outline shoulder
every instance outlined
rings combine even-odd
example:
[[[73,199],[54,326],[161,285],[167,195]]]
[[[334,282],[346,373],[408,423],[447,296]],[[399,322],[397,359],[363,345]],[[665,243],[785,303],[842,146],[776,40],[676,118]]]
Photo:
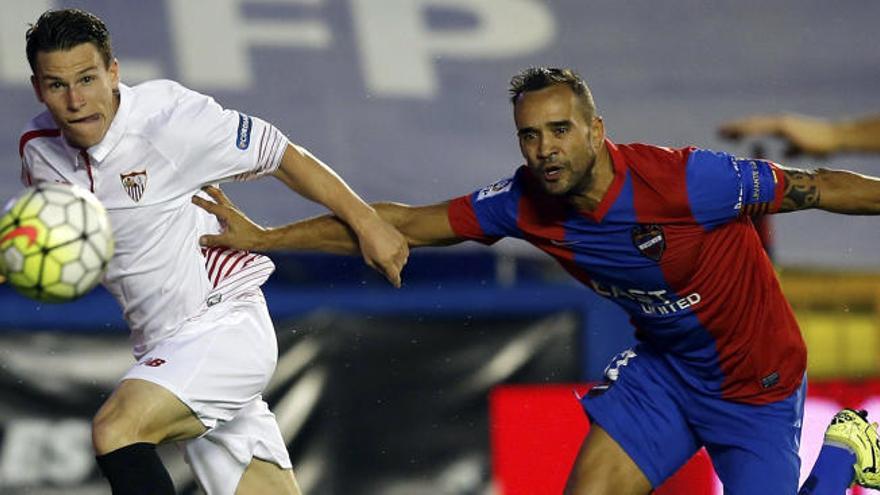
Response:
[[[206,109],[217,106],[213,98],[190,89],[175,81],[163,79],[148,81],[130,88],[128,93],[132,99],[132,103],[127,132],[140,135],[156,144],[169,141],[176,142],[183,136],[191,138],[200,134],[199,129],[203,129],[210,119],[211,111],[206,114]]]
[[[728,170],[732,171],[735,167],[735,158],[728,153],[690,146],[674,148],[636,143],[634,144],[618,145],[619,151],[626,161],[628,168],[634,170],[635,175],[647,178],[655,178],[663,176],[677,176],[683,178],[695,174],[716,173],[721,170]]]
[[[476,191],[473,195],[473,201],[493,200],[491,202],[496,203],[510,200],[514,200],[520,196],[524,187],[524,184],[528,179],[529,174],[525,166],[521,166],[513,176],[507,177],[496,181]]]
[[[44,111],[29,121],[21,131],[19,142],[19,154],[22,158],[27,148],[37,146],[45,146],[54,144],[55,138],[60,138],[61,133],[48,111]],[[39,138],[50,138],[49,140]]]
[[[640,143],[632,143],[628,144],[620,144],[616,145],[619,151],[626,161],[629,168],[647,168],[655,170],[663,170],[672,167],[684,167],[692,154],[699,149],[692,146],[676,148]]]
[[[170,100],[175,101],[188,95],[196,92],[187,88],[181,84],[175,81],[166,79],[157,79],[143,82],[129,88],[137,98],[147,101],[166,101]]]
[[[211,97],[190,89],[175,81],[163,79],[144,82],[129,88],[133,101],[133,114],[138,118],[142,119],[149,118],[178,116],[191,112],[193,107],[202,107],[214,102]]]

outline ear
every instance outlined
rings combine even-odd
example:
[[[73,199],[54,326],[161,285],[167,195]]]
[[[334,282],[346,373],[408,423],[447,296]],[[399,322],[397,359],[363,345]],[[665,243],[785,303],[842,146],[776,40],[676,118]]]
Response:
[[[108,71],[110,75],[111,81],[111,87],[114,91],[118,90],[119,80],[119,65],[118,61],[115,57],[110,65]]]
[[[594,149],[598,149],[604,143],[605,137],[604,119],[599,115],[593,117],[590,126],[590,135],[591,145]]]
[[[39,83],[35,75],[31,75],[30,80],[33,89],[36,97],[40,103],[45,103],[41,90]]]

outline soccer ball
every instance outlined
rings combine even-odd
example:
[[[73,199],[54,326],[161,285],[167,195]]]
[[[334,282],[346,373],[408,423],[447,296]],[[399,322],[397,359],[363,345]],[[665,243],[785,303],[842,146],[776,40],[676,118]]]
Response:
[[[0,219],[0,271],[17,291],[26,296],[43,302],[65,302],[84,295],[98,284],[113,254],[114,246],[112,232],[106,211],[94,195],[79,186],[59,183],[41,183],[24,190],[9,201]]]

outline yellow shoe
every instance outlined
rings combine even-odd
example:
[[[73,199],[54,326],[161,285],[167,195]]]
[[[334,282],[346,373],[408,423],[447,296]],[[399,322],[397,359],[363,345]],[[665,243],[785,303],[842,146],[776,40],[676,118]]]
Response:
[[[880,440],[878,440],[877,423],[872,424],[867,421],[867,412],[863,410],[843,409],[835,415],[825,433],[825,443],[847,449],[856,455],[857,460],[854,466],[854,482],[863,487],[875,489],[880,489]]]

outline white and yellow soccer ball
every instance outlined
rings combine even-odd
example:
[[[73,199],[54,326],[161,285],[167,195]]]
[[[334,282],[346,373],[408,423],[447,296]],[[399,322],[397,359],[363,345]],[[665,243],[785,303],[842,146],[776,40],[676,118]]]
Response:
[[[98,284],[113,254],[114,246],[112,231],[106,210],[92,193],[78,186],[59,183],[41,183],[25,189],[9,201],[0,218],[0,271],[17,291],[30,298],[46,302],[66,302],[86,294]]]

